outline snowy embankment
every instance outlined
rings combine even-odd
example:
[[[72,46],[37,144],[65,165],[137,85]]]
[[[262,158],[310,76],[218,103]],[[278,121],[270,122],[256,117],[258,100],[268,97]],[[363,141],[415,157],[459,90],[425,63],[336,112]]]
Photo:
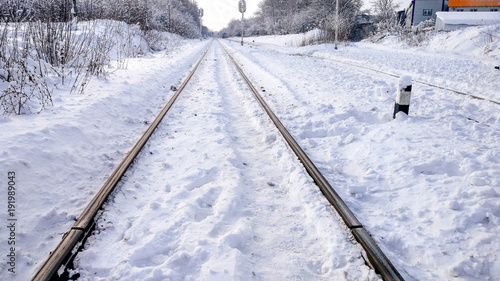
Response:
[[[340,43],[340,49],[334,52],[331,44],[327,44],[299,47],[303,41],[313,41],[320,35],[318,31],[312,31],[306,34],[279,36],[269,36],[245,38],[246,42],[253,44],[265,44],[266,48],[294,55],[303,55],[335,60],[392,73],[399,76],[410,75],[413,79],[427,82],[475,95],[499,101],[500,97],[500,82],[498,78],[499,70],[495,71],[495,67],[500,65],[500,25],[468,28],[451,32],[440,32],[433,35],[419,47],[411,47],[394,37],[388,37],[382,42],[375,44],[367,42],[351,43],[347,45]],[[284,46],[292,48],[282,48]]]
[[[170,50],[129,60],[127,69],[119,69],[109,74],[106,78],[95,78],[91,80],[83,95],[69,95],[70,87],[61,87],[53,92],[54,106],[47,108],[39,114],[0,117],[1,138],[0,143],[2,150],[0,156],[1,184],[6,189],[7,183],[7,171],[13,171],[16,175],[16,211],[17,225],[15,233],[16,273],[12,274],[6,270],[11,267],[5,261],[10,246],[5,242],[0,243],[0,251],[3,257],[0,266],[0,280],[29,280],[68,230],[116,166],[124,157],[173,93],[170,89],[170,85],[179,85],[206,47],[208,42],[184,41],[177,47],[170,46]],[[0,220],[7,222],[7,192],[4,188],[0,205],[5,212],[0,213]]]
[[[305,47],[288,47],[291,38],[247,38],[260,45],[243,47],[231,42],[235,55],[254,82],[266,90],[266,99],[330,181],[407,280],[494,280],[499,276],[500,224],[500,118],[499,105],[419,84],[414,85],[409,117],[399,113],[396,119],[392,120],[397,78],[339,62],[346,62],[434,83],[500,101],[500,72],[492,66],[498,65],[499,42],[492,43],[493,50],[487,54],[478,54],[476,44],[468,44],[471,32],[481,37],[481,27],[469,30],[437,35],[427,47],[411,48],[402,45],[361,43],[340,46],[338,51],[331,44]],[[459,40],[470,46],[465,50],[452,49]]]

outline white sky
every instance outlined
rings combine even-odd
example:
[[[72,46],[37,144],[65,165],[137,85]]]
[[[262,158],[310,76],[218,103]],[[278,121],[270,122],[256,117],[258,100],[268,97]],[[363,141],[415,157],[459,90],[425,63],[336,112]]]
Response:
[[[227,26],[228,23],[233,19],[241,19],[241,14],[238,9],[238,4],[239,0],[197,0],[198,6],[204,9],[204,16],[202,20],[203,25],[207,26],[210,30],[214,31],[218,31]],[[258,4],[262,0],[246,0],[247,8],[247,12],[245,13],[245,17],[249,17],[253,15],[257,10]]]
[[[241,14],[238,10],[238,4],[239,0],[196,0],[199,7],[204,9],[203,25],[207,26],[211,31],[218,31],[227,26],[228,23],[233,19],[241,19]],[[245,17],[250,17],[258,10],[258,4],[263,0],[246,0],[247,6],[247,12],[245,13]],[[398,10],[402,10],[407,8],[411,0],[396,0],[395,2],[399,4]],[[364,4],[363,9],[371,9],[371,0],[363,0]]]

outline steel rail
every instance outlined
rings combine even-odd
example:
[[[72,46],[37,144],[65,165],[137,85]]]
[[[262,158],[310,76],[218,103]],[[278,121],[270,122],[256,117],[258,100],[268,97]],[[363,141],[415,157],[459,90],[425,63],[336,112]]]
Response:
[[[414,82],[443,90],[444,90],[456,93],[464,96],[468,96],[478,100],[488,101],[492,103],[500,105],[500,102],[473,94],[471,94],[460,91],[442,86],[440,86],[427,82],[421,80],[413,79]],[[375,69],[370,67],[359,65],[358,65],[354,63],[342,61],[336,59],[330,58],[325,58],[312,55],[306,55],[307,57],[321,59],[325,59],[352,66],[368,70],[375,72],[380,73],[397,78],[400,78],[401,76],[388,72],[380,70]]]
[[[189,81],[210,49],[211,44],[205,51],[192,70],[176,92],[164,107],[160,113],[155,119],[126,156],[114,171],[82,213],[70,230],[64,236],[56,248],[32,278],[31,281],[45,281],[57,279],[54,274],[63,267],[66,269],[68,265],[74,258],[79,250],[74,247],[83,243],[90,235],[95,224],[95,219],[99,211],[120,180],[160,123],[186,85]]]
[[[436,85],[426,82],[418,80],[413,80],[416,82],[422,84],[440,89],[454,92],[461,95],[468,96],[469,96],[475,99],[480,100],[488,101],[492,103],[500,105],[500,102],[490,99],[475,95],[459,91],[441,86]]]
[[[443,86],[439,86],[422,80],[413,79],[414,82],[436,88],[456,93],[465,96],[469,96],[475,99],[479,100],[488,101],[492,103],[500,105],[500,102],[495,100],[490,99],[473,94],[466,93],[461,91],[449,88]],[[402,76],[388,72],[380,70],[365,66],[360,65],[350,62],[343,61],[332,58],[327,58],[318,56],[297,54],[297,55],[302,56],[319,59],[328,60],[360,68],[387,75],[395,78],[399,78]],[[253,42],[252,43],[248,42],[247,44],[250,44],[256,46],[261,46],[263,45]],[[227,39],[230,41],[234,41],[235,40]]]
[[[310,175],[328,200],[334,207],[350,230],[355,238],[359,242],[366,252],[369,260],[371,264],[375,269],[386,281],[393,280],[404,280],[403,278],[387,257],[378,246],[374,240],[341,198],[302,149],[287,130],[261,96],[233,57],[223,45],[218,41],[239,72],[258,101],[274,123],[289,145],[296,154]]]

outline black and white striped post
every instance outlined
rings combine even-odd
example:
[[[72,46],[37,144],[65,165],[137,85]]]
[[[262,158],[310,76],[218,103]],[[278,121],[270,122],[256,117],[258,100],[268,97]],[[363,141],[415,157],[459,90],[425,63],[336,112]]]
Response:
[[[401,111],[407,114],[408,116],[411,96],[412,86],[412,78],[409,76],[402,76],[399,81],[399,85],[397,93],[393,117],[394,119],[396,118],[396,114]]]

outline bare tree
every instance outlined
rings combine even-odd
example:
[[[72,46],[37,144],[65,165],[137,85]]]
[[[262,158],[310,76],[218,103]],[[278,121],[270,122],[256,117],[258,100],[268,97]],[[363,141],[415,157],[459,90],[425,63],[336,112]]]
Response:
[[[339,21],[337,22],[335,17],[336,11],[336,0],[264,0],[259,5],[259,10],[257,14],[258,21],[249,21],[264,26],[257,28],[249,27],[250,30],[260,30],[264,29],[265,33],[272,34],[282,34],[304,32],[315,28],[319,28],[323,30],[327,41],[333,40],[334,31],[337,24],[339,25],[340,38],[345,40],[349,39],[358,14],[362,5],[362,0],[339,0]]]
[[[394,2],[394,0],[372,0],[372,4],[375,14],[379,17],[379,21],[377,25],[379,31],[395,31],[398,27],[396,10],[398,6]]]

